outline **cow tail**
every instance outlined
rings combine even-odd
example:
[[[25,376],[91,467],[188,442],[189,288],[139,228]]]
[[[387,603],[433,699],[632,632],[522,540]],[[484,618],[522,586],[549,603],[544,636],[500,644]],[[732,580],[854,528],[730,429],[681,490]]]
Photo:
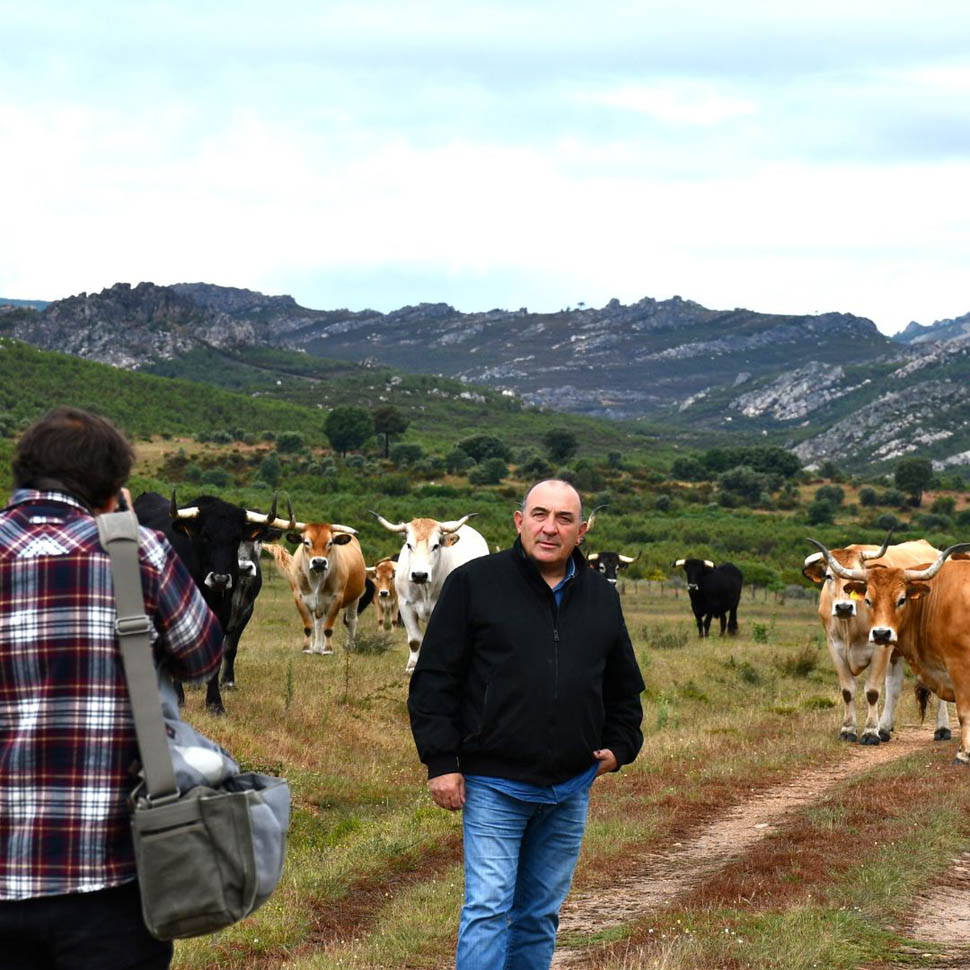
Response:
[[[292,560],[292,556],[283,546],[273,543],[263,545],[263,549],[269,551],[273,557],[276,566],[279,572],[285,576],[289,577],[291,570]]]
[[[363,612],[373,599],[376,587],[373,581],[369,578],[365,578],[365,588],[361,596],[358,601],[357,608],[358,615]]]
[[[927,705],[931,692],[927,687],[917,682],[914,686],[916,699],[919,705],[921,723],[924,722]]]

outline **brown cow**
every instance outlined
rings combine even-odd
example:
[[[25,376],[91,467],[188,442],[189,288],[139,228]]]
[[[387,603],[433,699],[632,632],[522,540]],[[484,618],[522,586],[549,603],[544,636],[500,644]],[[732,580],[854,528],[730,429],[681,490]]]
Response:
[[[358,603],[365,589],[365,563],[354,529],[334,523],[299,523],[290,519],[288,541],[301,543],[292,555],[282,546],[273,543],[265,546],[272,554],[279,570],[289,582],[297,608],[303,621],[304,635],[304,653],[333,654],[331,639],[337,615],[343,608],[348,634],[348,649],[353,649],[356,630]]]
[[[828,566],[822,553],[816,552],[805,559],[803,574],[820,588],[818,611],[830,655],[839,679],[844,705],[844,713],[839,738],[849,742],[857,741],[857,723],[855,699],[856,677],[871,666],[874,644],[869,640],[870,612],[861,596],[851,595],[846,588],[848,581],[840,577]],[[896,705],[901,691],[904,672],[902,655],[895,651],[889,663],[883,690],[875,671],[871,669],[865,685],[868,712],[860,743],[870,745],[890,740]],[[885,566],[912,567],[934,560],[940,551],[922,539],[889,546],[891,532],[882,546],[854,544],[828,552],[846,568],[861,567],[868,562]],[[950,740],[950,725],[946,702],[938,701],[936,739]],[[881,693],[883,701],[882,715],[877,711]]]
[[[884,674],[893,650],[899,650],[913,669],[919,682],[945,700],[955,701],[961,730],[961,740],[955,763],[970,764],[970,562],[963,555],[959,561],[946,561],[950,556],[970,549],[970,543],[956,544],[945,549],[931,564],[916,568],[870,566],[851,569],[844,567],[821,543],[811,540],[823,553],[834,573],[851,582],[846,584],[847,591],[864,597],[870,612],[869,640],[873,643],[873,678]]]
[[[394,576],[396,565],[395,561],[389,557],[385,557],[377,562],[373,567],[367,567],[366,573],[372,578],[375,588],[375,597],[377,620],[377,628],[388,630],[399,627],[401,623]]]

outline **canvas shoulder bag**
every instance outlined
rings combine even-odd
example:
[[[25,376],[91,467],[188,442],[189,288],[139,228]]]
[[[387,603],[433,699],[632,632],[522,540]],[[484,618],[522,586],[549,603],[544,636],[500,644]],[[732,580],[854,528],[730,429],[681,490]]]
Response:
[[[281,878],[289,820],[290,794],[286,780],[254,772],[241,773],[229,754],[180,720],[168,676],[155,671],[149,637],[151,622],[144,609],[138,553],[138,523],[131,511],[96,516],[102,546],[110,555],[117,611],[116,625],[131,702],[142,767],[141,780],[131,796],[131,826],[144,920],[150,934],[163,941],[215,932],[249,915],[269,897]]]

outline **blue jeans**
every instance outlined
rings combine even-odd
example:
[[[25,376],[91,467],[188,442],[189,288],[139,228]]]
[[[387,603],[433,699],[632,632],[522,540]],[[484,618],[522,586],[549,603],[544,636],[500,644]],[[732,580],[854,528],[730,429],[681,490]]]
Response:
[[[554,952],[559,910],[569,890],[584,833],[589,797],[588,785],[561,802],[552,804],[519,800],[466,777],[466,800],[463,811],[465,899],[460,919],[456,963],[457,970],[548,970]]]

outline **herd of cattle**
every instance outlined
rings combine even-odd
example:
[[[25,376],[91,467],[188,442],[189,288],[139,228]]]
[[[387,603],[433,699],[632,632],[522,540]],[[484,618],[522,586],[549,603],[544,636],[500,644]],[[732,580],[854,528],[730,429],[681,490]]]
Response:
[[[330,654],[336,618],[343,612],[349,649],[353,649],[358,614],[374,599],[379,627],[404,626],[410,648],[406,671],[415,669],[423,632],[448,574],[463,562],[490,553],[486,539],[467,523],[471,514],[450,522],[421,517],[395,523],[372,511],[382,527],[403,537],[401,551],[367,568],[354,527],[332,523],[298,522],[289,506],[286,519],[277,516],[276,499],[266,515],[205,495],[179,507],[174,490],[170,500],[156,493],[142,494],[133,505],[140,522],[163,533],[179,554],[227,634],[221,685],[234,686],[234,664],[240,636],[250,618],[262,581],[259,558],[264,545],[289,583],[303,625],[305,653]],[[819,614],[845,703],[840,738],[873,745],[890,739],[906,661],[915,673],[922,707],[931,691],[939,698],[936,739],[951,738],[947,701],[955,701],[961,729],[958,763],[970,764],[970,551],[970,542],[939,551],[923,539],[890,546],[890,535],[881,547],[857,544],[833,550],[810,538],[819,551],[805,558],[803,574],[820,588]],[[719,618],[721,634],[735,634],[743,576],[734,564],[687,558],[673,563],[684,570],[699,637],[708,636],[713,617]],[[620,571],[640,558],[603,550],[587,555],[588,564],[615,585]],[[860,739],[855,710],[855,678],[866,671],[867,718]],[[207,684],[206,705],[212,712],[223,713],[219,674]],[[285,536],[296,548],[292,554],[277,541]]]

